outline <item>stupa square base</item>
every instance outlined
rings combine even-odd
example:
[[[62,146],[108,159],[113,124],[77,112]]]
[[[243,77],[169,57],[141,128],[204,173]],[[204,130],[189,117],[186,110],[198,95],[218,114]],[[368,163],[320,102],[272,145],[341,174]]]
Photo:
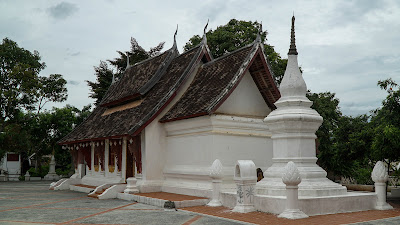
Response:
[[[299,207],[302,212],[309,216],[329,214],[374,210],[376,209],[377,197],[375,193],[355,192],[348,192],[344,195],[316,197],[305,197],[299,196]],[[254,201],[256,210],[275,214],[280,214],[285,210],[286,202],[286,196],[281,196],[255,195]],[[236,193],[232,192],[225,192],[221,194],[223,205],[230,208],[234,208],[236,203]]]

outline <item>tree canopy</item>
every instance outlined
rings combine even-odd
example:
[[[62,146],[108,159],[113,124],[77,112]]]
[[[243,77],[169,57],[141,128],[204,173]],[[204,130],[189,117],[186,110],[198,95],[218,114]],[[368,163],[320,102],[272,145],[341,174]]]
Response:
[[[38,75],[46,66],[44,62],[41,62],[41,58],[39,52],[35,51],[33,53],[23,48],[19,47],[17,43],[5,37],[0,45],[0,158],[6,151],[20,152],[29,151],[33,145],[32,139],[38,137],[38,133],[32,132],[34,125],[34,120],[41,116],[41,111],[47,102],[64,102],[67,98],[66,80],[59,74],[52,74],[47,77]]]
[[[256,21],[256,22],[231,19],[226,25],[220,26],[213,30],[209,30],[206,34],[208,46],[214,58],[217,58],[229,52],[234,51],[251,43],[255,40],[260,28],[261,24]],[[279,53],[275,52],[273,46],[265,43],[266,41],[267,31],[261,31],[261,39],[264,44],[264,50],[271,67],[275,79],[278,85],[282,80],[287,63],[287,59],[282,59]],[[185,52],[200,43],[203,38],[199,35],[194,35],[184,47]]]
[[[48,77],[40,76],[38,75],[45,67],[45,63],[40,61],[41,59],[39,52],[35,51],[33,53],[23,48],[19,47],[17,43],[7,38],[4,38],[0,47],[0,121],[1,125],[0,132],[3,131],[5,125],[5,121],[12,120],[15,115],[18,115],[18,111],[22,110],[26,110],[30,111],[36,109],[40,111],[48,101],[59,102],[65,101],[67,97],[67,89],[65,88],[66,82],[60,74],[53,74]]]

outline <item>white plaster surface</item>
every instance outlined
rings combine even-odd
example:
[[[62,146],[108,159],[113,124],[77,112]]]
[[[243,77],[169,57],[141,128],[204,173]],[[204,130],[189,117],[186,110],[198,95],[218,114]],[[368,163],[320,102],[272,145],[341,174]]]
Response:
[[[216,113],[229,114],[227,115],[250,116],[256,116],[264,118],[272,111],[265,102],[249,72],[247,71],[240,82],[236,88],[220,107],[216,111]]]
[[[303,212],[309,216],[350,212],[373,210],[375,209],[375,203],[377,197],[375,193],[355,192],[349,192],[345,195],[337,196],[309,197],[299,197],[299,207]],[[276,214],[282,213],[285,209],[286,200],[285,196],[277,196],[255,195],[255,206],[256,210]],[[223,192],[221,195],[223,205],[230,208],[234,208],[236,204],[236,192]]]
[[[21,174],[21,158],[19,155],[19,161],[7,161],[7,154],[1,159],[0,164],[0,169],[4,170],[8,172],[8,181],[17,181],[20,179],[18,179]],[[15,153],[11,153],[9,154],[13,154]]]
[[[227,188],[235,189],[233,178],[233,173],[236,161],[240,159],[246,159],[253,160],[257,167],[264,169],[271,165],[272,151],[272,142],[269,137],[270,133],[268,127],[263,123],[261,119],[222,115],[211,115],[165,123],[165,127],[167,132],[166,163],[164,170],[165,181],[163,189],[168,186],[179,188],[193,189],[201,191],[205,194],[207,190],[211,190],[211,179],[209,176],[210,169],[209,165],[216,159],[219,159],[223,165],[222,170],[223,190]],[[254,176],[257,175],[254,168]]]

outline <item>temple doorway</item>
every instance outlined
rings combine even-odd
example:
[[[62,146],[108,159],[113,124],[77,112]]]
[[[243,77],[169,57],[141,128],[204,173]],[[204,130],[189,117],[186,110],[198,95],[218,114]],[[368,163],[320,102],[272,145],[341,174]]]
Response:
[[[127,159],[126,166],[126,178],[133,177],[135,176],[135,167],[134,165],[135,163],[133,154],[129,151],[127,152],[127,156],[126,161]]]
[[[135,177],[137,172],[137,174],[141,174],[142,169],[141,168],[141,140],[140,135],[139,135],[132,137],[128,142],[128,146],[126,166],[126,178],[133,177]]]

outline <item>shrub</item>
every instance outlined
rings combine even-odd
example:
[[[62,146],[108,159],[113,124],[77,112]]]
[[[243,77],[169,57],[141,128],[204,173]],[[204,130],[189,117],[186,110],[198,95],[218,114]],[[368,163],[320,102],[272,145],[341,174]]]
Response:
[[[371,177],[372,169],[370,168],[357,168],[354,173],[353,177],[357,182],[357,184],[373,185],[374,183]]]

